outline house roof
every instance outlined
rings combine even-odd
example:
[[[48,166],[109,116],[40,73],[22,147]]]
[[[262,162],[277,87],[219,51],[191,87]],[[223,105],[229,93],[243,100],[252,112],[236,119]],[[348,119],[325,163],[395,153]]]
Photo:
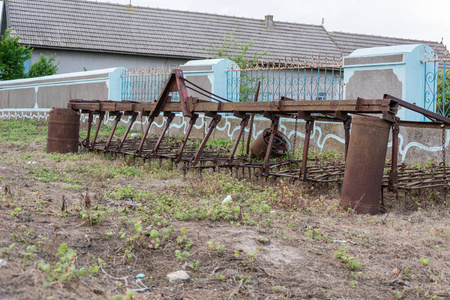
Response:
[[[348,55],[357,49],[366,48],[389,46],[412,44],[425,44],[435,49],[440,53],[443,53],[445,50],[445,46],[441,43],[429,41],[396,38],[379,36],[339,32],[328,32],[330,38],[334,41],[336,45],[344,55]]]
[[[182,11],[142,7],[78,0],[10,0],[6,2],[8,26],[21,36],[21,43],[37,47],[64,48],[175,57],[196,58],[205,58],[211,56],[206,49],[211,49],[210,42],[217,47],[223,43],[225,34],[234,32],[233,36],[239,41],[248,42],[251,38],[254,44],[250,48],[248,53],[267,51],[269,57],[279,58],[318,54],[327,55],[339,55],[340,51],[330,39],[322,26],[310,25],[282,22],[274,22],[274,29],[270,30],[266,26],[264,20]]]
[[[282,59],[295,57],[326,56],[340,56],[341,52],[346,54],[357,48],[392,45],[417,41],[336,32],[327,32],[323,26],[273,21],[274,27],[266,26],[265,20],[183,11],[162,9],[79,0],[8,0],[6,4],[7,12],[7,27],[12,29],[12,35],[20,34],[22,44],[38,47],[62,49],[70,49],[181,58],[210,58],[212,46],[219,47],[224,41],[224,36],[233,32],[234,38],[244,44],[252,40],[254,44],[249,47],[249,54],[268,52],[263,58],[270,59]],[[438,43],[425,42],[434,45]]]

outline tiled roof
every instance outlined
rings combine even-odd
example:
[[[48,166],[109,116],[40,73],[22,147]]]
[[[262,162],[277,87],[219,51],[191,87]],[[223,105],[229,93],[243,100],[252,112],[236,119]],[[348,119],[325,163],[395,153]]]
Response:
[[[7,26],[13,30],[12,34],[20,35],[22,44],[38,47],[85,50],[89,51],[121,53],[155,56],[185,58],[206,58],[211,56],[207,49],[211,49],[211,43],[218,48],[223,43],[225,35],[234,32],[233,36],[244,45],[252,39],[253,44],[247,53],[252,54],[267,51],[266,59],[280,59],[296,57],[325,56],[339,56],[341,52],[345,55],[358,48],[417,43],[425,43],[433,47],[442,44],[420,41],[336,32],[328,32],[321,26],[274,21],[274,29],[268,29],[263,19],[255,19],[182,11],[131,6],[82,0],[8,0],[6,4],[7,10]]]
[[[340,51],[330,39],[322,26],[300,24],[274,21],[274,30],[268,30],[263,20],[172,10],[160,9],[78,0],[7,0],[8,26],[21,36],[21,43],[37,47],[65,48],[171,57],[204,58],[211,56],[206,49],[211,49],[210,42],[217,46],[221,45],[224,39],[224,35],[233,32],[236,39],[244,43],[253,39],[254,45],[250,47],[248,53],[268,51],[266,57],[277,58],[318,55],[339,55]]]
[[[328,32],[331,39],[332,39],[343,54],[343,55],[347,55],[357,49],[366,48],[388,46],[411,44],[426,44],[434,49],[435,47],[439,53],[443,53],[445,49],[444,45],[440,43],[428,41],[396,38],[371,35],[358,34],[339,32]]]

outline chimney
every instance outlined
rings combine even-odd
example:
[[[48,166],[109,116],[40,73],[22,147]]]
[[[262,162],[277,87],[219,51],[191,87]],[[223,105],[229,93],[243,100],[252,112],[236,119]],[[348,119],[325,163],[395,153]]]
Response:
[[[265,20],[264,22],[268,30],[274,30],[273,15],[267,15],[265,16]]]

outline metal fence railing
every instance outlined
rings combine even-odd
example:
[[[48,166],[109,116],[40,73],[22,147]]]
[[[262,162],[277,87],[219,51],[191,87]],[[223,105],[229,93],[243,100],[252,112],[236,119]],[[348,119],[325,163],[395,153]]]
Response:
[[[241,69],[235,65],[229,67],[227,74],[227,98],[236,101],[251,101],[255,92],[258,81],[261,81],[261,86],[258,101],[273,101],[278,100],[283,96],[296,100],[338,100],[343,98],[343,71],[341,58],[321,58],[320,56],[309,59],[291,58],[283,61],[255,62],[250,68]]]
[[[122,73],[122,89],[121,96],[122,100],[130,100],[134,101],[147,102],[155,100],[158,98],[173,68],[177,66],[152,66],[154,67],[137,68],[126,68]]]
[[[450,118],[450,54],[445,48],[444,52],[440,53],[436,50],[431,54],[428,54],[425,60],[421,61],[425,64],[425,71],[424,104],[426,109],[437,112],[437,113]]]
[[[226,98],[235,101],[252,101],[255,93],[258,81],[262,81],[258,101],[271,101],[278,100],[283,96],[296,100],[338,100],[343,99],[343,70],[341,58],[326,58],[314,57],[308,60],[304,59],[286,59],[285,61],[255,62],[249,68],[241,69],[236,65],[228,67],[226,79]],[[436,112],[450,118],[450,53],[446,50],[442,53],[435,52],[424,60],[425,66],[424,108]],[[171,72],[177,66],[155,66],[144,68],[126,68],[122,74],[122,100],[129,100],[146,102],[156,100],[159,96]],[[177,93],[173,93],[171,98],[175,100],[179,98]]]

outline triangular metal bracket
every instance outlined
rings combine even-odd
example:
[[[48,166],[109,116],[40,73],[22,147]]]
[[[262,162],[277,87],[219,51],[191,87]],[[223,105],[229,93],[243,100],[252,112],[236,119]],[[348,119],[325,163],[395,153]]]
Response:
[[[168,80],[158,99],[154,108],[150,113],[150,117],[157,117],[160,113],[167,102],[170,102],[170,92],[178,92],[179,94],[182,111],[184,117],[192,117],[194,108],[192,101],[188,101],[188,95],[186,86],[183,79],[183,72],[178,69],[174,69],[170,75]]]

